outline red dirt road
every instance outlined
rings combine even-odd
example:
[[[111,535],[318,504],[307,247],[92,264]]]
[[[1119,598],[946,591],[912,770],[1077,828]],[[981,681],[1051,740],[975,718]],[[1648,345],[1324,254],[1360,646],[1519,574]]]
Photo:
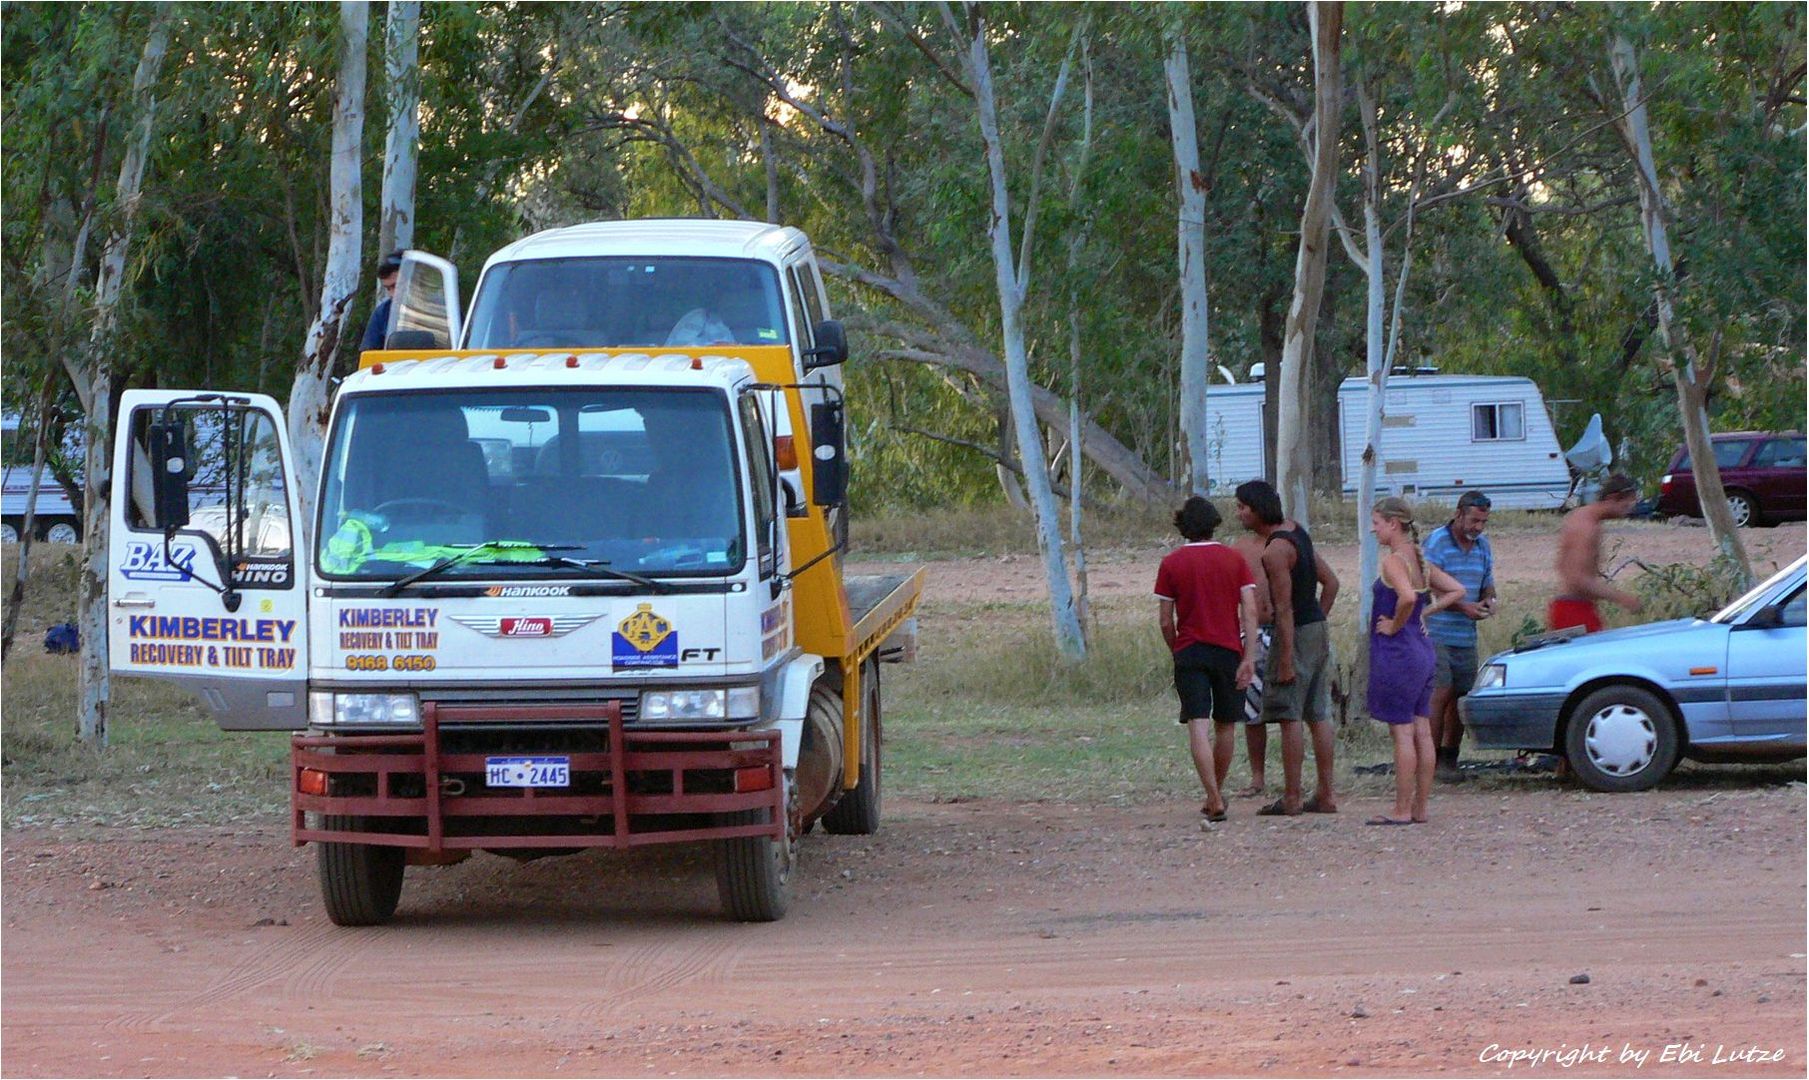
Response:
[[[16,831],[5,838],[3,980],[0,984],[5,1075],[852,1075],[1509,1074],[1504,1050],[1589,1050],[1588,1061],[1513,1067],[1511,1074],[1803,1075],[1805,1068],[1805,805],[1799,769],[1737,787],[1695,772],[1644,795],[1606,797],[1531,782],[1510,792],[1439,789],[1432,824],[1400,829],[1363,827],[1379,800],[1351,800],[1341,815],[1259,820],[1246,800],[1216,833],[1197,832],[1193,804],[1100,811],[1058,805],[894,803],[875,838],[807,837],[790,917],[777,925],[735,925],[719,917],[707,861],[690,852],[560,858],[522,865],[482,854],[457,867],[410,870],[399,919],[383,929],[337,930],[320,913],[309,850],[291,850],[278,830]],[[1754,1047],[1783,1056],[1763,1065],[1725,1059]],[[1703,1056],[1681,1064],[1658,1060],[1675,1043]],[[1643,1068],[1620,1055],[1648,1052]]]

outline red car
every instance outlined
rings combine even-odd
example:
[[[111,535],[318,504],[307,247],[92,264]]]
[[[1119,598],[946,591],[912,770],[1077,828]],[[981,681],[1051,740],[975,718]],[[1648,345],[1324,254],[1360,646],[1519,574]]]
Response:
[[[1805,435],[1798,433],[1738,432],[1712,435],[1714,452],[1735,524],[1741,526],[1805,519],[1806,500]],[[1661,481],[1661,491],[1657,509],[1662,516],[1702,516],[1687,449],[1678,449]]]

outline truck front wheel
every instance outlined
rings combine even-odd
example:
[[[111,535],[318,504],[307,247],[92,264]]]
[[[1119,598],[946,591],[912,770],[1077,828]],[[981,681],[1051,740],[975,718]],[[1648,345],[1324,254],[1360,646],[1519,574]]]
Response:
[[[767,837],[736,837],[717,841],[715,871],[720,899],[725,912],[735,920],[745,922],[773,922],[785,917],[789,901],[789,877],[795,863],[797,838],[800,832],[794,783],[787,783],[787,837],[782,841]],[[760,811],[749,811],[730,816],[733,823],[754,823],[762,820]]]
[[[393,915],[398,904],[404,877],[406,852],[403,848],[353,843],[318,842],[318,874],[328,918],[336,925],[349,927],[378,925],[387,922]],[[359,818],[330,815],[323,817],[321,827],[326,830],[357,829],[361,823]]]
[[[879,666],[870,660],[862,667],[861,752],[860,778],[855,788],[848,791],[822,819],[825,830],[832,835],[872,835],[878,831],[881,818],[882,789]]]

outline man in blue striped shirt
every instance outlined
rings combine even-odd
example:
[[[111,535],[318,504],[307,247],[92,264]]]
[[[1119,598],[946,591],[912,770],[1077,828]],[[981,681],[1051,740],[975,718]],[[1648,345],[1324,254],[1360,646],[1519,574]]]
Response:
[[[1447,572],[1465,586],[1465,599],[1446,610],[1427,615],[1425,622],[1436,649],[1435,681],[1430,706],[1434,740],[1437,746],[1437,777],[1444,782],[1459,780],[1458,758],[1463,728],[1456,703],[1474,684],[1478,664],[1476,623],[1494,614],[1495,592],[1492,549],[1484,533],[1490,514],[1490,500],[1482,491],[1472,490],[1461,495],[1455,516],[1445,525],[1433,531],[1421,547],[1424,559]]]

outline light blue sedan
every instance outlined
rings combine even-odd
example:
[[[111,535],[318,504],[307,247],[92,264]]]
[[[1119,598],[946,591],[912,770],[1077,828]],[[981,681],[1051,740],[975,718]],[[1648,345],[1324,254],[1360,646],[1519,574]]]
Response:
[[[1600,791],[1636,791],[1653,787],[1683,758],[1707,762],[1777,762],[1806,755],[1805,559],[1801,558],[1709,619],[1682,619],[1580,636],[1548,635],[1492,657],[1479,671],[1473,690],[1459,702],[1463,720],[1479,748],[1544,750],[1564,755],[1583,784]]]

